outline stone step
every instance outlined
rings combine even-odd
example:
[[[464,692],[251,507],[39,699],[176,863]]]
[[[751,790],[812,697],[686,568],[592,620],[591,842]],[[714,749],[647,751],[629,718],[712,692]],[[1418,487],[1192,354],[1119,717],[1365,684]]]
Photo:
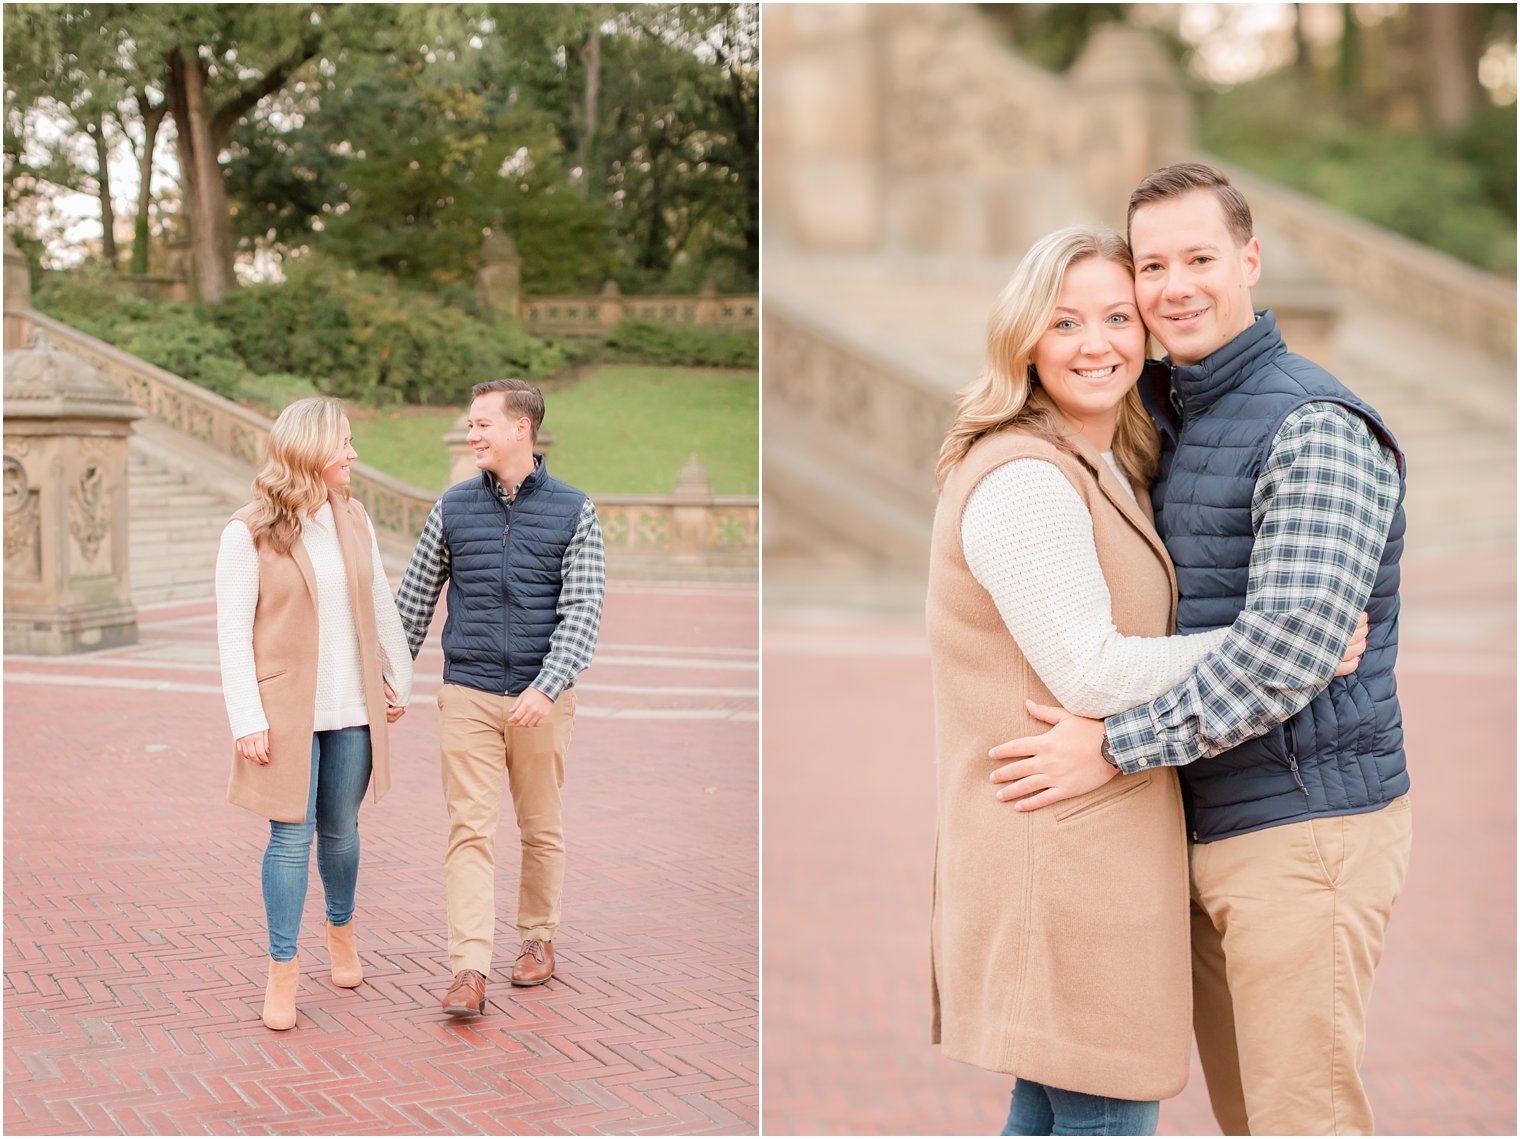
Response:
[[[135,443],[129,454],[129,492],[128,499],[130,542],[129,560],[133,602],[139,605],[208,598],[214,595],[215,564],[220,535],[235,505],[163,463],[147,443]]]

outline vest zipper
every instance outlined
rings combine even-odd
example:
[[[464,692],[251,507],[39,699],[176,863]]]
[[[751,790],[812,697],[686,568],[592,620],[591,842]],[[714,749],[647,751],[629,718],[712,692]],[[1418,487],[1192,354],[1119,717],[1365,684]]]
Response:
[[[1305,785],[1301,777],[1295,755],[1290,752],[1288,758],[1291,773],[1298,787],[1308,800],[1309,794]]]
[[[503,598],[503,638],[504,696],[509,695],[511,675],[510,654],[510,607],[507,603],[506,586],[510,579],[508,541],[511,524],[510,520],[511,502],[503,504],[506,515],[501,538]]]

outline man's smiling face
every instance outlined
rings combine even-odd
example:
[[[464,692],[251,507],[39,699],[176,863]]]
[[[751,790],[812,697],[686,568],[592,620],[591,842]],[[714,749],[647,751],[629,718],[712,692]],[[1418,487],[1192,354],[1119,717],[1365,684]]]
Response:
[[[1142,319],[1176,364],[1196,364],[1231,341],[1254,321],[1250,292],[1260,277],[1260,249],[1254,236],[1242,248],[1230,232],[1222,206],[1213,191],[1203,190],[1143,205],[1136,209],[1130,224],[1130,241],[1135,263],[1135,294]]]

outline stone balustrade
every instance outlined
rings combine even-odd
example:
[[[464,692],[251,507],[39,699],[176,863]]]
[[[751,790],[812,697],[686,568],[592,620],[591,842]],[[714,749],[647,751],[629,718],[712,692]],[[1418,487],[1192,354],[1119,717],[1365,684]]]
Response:
[[[1225,171],[1250,202],[1254,221],[1292,239],[1305,258],[1334,283],[1412,319],[1418,320],[1483,351],[1514,359],[1516,354],[1516,282],[1491,274],[1208,155],[1196,157]]]
[[[611,568],[617,571],[657,577],[755,579],[759,558],[759,505],[757,497],[705,495],[593,496],[602,519]],[[30,308],[7,307],[4,314],[6,348],[24,346],[34,329],[43,329],[58,347],[94,366],[150,417],[254,469],[261,461],[272,420]],[[402,482],[358,461],[351,470],[353,492],[366,507],[377,528],[409,538],[417,537],[439,493]]]
[[[520,311],[525,328],[534,335],[604,335],[625,318],[657,323],[752,331],[759,326],[759,295],[726,295],[709,292],[693,295],[654,295],[624,296],[611,287],[596,295],[531,296],[523,298]]]

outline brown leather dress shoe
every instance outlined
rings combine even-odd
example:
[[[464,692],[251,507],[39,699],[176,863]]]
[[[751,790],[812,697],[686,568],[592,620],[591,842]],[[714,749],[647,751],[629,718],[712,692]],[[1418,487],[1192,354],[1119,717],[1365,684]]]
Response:
[[[515,986],[523,987],[541,985],[552,977],[554,970],[554,956],[551,942],[534,939],[523,942],[521,950],[515,961],[510,982]]]
[[[483,1013],[485,1009],[485,999],[486,977],[478,971],[466,969],[455,975],[451,987],[442,999],[441,1006],[445,1013],[456,1016],[473,1016]]]

